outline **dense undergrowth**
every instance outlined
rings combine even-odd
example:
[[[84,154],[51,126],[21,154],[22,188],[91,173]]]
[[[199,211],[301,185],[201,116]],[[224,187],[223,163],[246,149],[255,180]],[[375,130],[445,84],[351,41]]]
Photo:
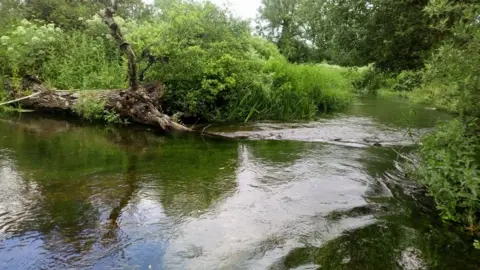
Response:
[[[465,228],[474,236],[478,236],[480,228],[480,202],[479,198],[480,192],[480,172],[478,164],[480,145],[480,135],[478,132],[478,127],[474,119],[470,119],[463,121],[457,119],[450,122],[439,125],[436,131],[422,138],[422,144],[418,152],[419,156],[419,164],[414,164],[413,175],[418,181],[426,186],[429,194],[434,199],[441,216],[445,221],[452,222],[456,224],[464,224]]]
[[[229,12],[209,3],[190,3],[178,1],[167,9],[159,16],[149,20],[115,18],[134,48],[139,59],[139,69],[144,70],[148,65],[152,66],[141,75],[144,81],[162,80],[166,85],[166,92],[162,101],[164,110],[169,114],[181,113],[186,116],[209,121],[246,121],[262,119],[280,120],[311,119],[321,112],[329,112],[346,106],[352,99],[351,71],[340,67],[316,64],[291,64],[281,55],[275,45],[251,34],[247,22],[232,17]],[[106,27],[97,15],[89,19],[77,18],[85,26],[81,30],[63,29],[53,24],[45,24],[24,19],[1,32],[0,69],[3,78],[7,79],[15,85],[23,74],[36,74],[50,86],[60,89],[78,89],[83,90],[127,87],[126,60],[120,55]],[[93,118],[87,113],[88,119]]]

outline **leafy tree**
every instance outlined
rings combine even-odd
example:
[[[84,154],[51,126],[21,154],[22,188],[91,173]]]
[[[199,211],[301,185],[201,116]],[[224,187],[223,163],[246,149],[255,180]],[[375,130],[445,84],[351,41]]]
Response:
[[[422,66],[423,60],[432,47],[436,32],[429,27],[429,18],[424,14],[423,10],[429,1],[425,0],[414,1],[408,0],[336,0],[328,1],[304,0],[300,6],[299,13],[306,25],[307,38],[313,42],[327,60],[344,65],[365,65],[373,62],[381,69],[393,71],[400,71],[406,69],[414,69]]]
[[[259,16],[257,20],[257,29],[261,35],[276,43],[281,53],[287,57],[290,61],[299,62],[305,62],[313,59],[313,47],[307,45],[306,41],[303,37],[304,29],[302,28],[301,19],[298,8],[302,0],[262,0],[262,4],[259,10]]]
[[[441,34],[440,36],[443,41],[442,47],[438,48],[427,62],[424,73],[425,81],[423,87],[417,90],[414,97],[425,103],[432,103],[438,107],[459,113],[464,116],[480,116],[480,78],[479,74],[480,58],[480,22],[479,18],[480,10],[480,3],[471,1],[443,1],[432,1],[426,11],[436,23],[434,25]]]

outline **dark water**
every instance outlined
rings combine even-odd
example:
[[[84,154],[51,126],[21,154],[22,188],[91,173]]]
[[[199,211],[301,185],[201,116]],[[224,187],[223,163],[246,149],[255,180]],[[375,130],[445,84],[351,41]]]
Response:
[[[197,135],[163,136],[143,130],[115,129],[31,116],[0,122],[0,269],[318,269],[474,269],[479,269],[480,253],[472,248],[472,244],[442,225],[435,216],[430,201],[395,167],[396,151],[410,151],[405,134],[408,130],[423,132],[446,115],[439,112],[410,107],[403,102],[387,100],[363,100],[346,112],[311,123],[248,125],[237,129],[268,133],[271,140],[226,140],[210,139]],[[367,138],[375,137],[391,147],[369,147]],[[232,135],[232,126],[214,129]]]

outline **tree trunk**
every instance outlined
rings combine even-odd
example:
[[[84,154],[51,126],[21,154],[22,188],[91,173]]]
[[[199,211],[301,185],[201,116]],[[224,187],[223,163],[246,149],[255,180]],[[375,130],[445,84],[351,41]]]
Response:
[[[128,89],[106,90],[90,90],[78,91],[56,90],[47,89],[44,85],[40,83],[34,77],[28,76],[23,79],[23,88],[39,94],[20,101],[25,107],[45,111],[62,111],[72,113],[76,113],[76,109],[84,102],[93,102],[104,105],[104,109],[110,111],[114,112],[123,118],[127,118],[139,123],[149,125],[156,126],[166,131],[190,131],[192,130],[172,120],[170,116],[164,114],[157,108],[157,104],[163,93],[163,84],[158,82],[157,83],[139,87],[135,92]]]

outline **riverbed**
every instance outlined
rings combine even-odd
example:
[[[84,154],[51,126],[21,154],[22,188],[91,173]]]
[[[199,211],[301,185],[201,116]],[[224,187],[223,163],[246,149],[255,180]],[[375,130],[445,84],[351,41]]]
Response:
[[[319,118],[315,121],[287,123],[263,122],[246,124],[206,126],[204,130],[235,139],[220,139],[198,134],[182,135],[162,135],[141,127],[116,128],[30,114],[0,120],[0,269],[318,269],[479,269],[480,253],[472,247],[472,243],[443,225],[436,215],[434,206],[422,189],[405,177],[397,154],[412,151],[419,135],[428,132],[436,123],[451,118],[446,114],[432,109],[411,105],[403,100],[376,98],[360,99],[348,110]]]

